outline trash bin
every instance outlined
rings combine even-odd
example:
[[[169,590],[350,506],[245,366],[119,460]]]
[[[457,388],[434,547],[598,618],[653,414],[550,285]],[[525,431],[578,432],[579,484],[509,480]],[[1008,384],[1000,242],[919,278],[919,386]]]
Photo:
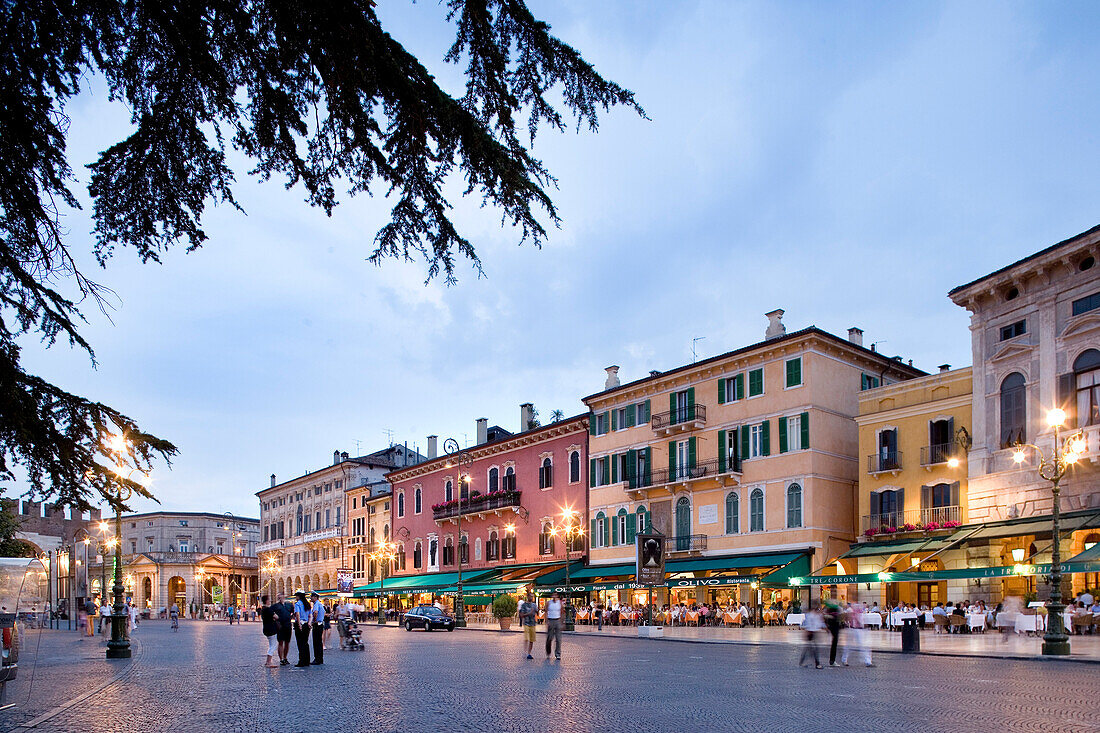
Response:
[[[901,630],[902,648],[902,653],[917,653],[920,651],[919,628],[916,619],[905,619]]]

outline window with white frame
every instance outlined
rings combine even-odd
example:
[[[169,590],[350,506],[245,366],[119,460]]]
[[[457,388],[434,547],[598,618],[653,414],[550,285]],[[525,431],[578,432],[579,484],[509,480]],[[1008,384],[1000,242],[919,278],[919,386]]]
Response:
[[[755,458],[763,455],[763,424],[759,423],[750,426],[749,458]]]
[[[792,483],[787,490],[787,528],[798,528],[802,527],[802,488],[798,483]]]
[[[764,531],[764,494],[762,489],[756,488],[750,493],[750,532]]]
[[[605,547],[604,540],[607,533],[606,528],[606,519],[602,511],[597,515],[596,522],[596,530],[595,537],[592,538],[592,545],[595,547]]]
[[[796,451],[802,449],[801,440],[801,415],[794,415],[786,418],[787,437],[786,442],[789,451]]]
[[[627,515],[624,509],[616,516],[619,544],[626,544],[627,532]]]

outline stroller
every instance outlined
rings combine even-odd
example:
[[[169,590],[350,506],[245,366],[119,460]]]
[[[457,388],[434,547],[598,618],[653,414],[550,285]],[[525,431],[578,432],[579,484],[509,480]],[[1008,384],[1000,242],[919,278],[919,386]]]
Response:
[[[338,623],[338,631],[340,639],[340,648],[346,650],[360,651],[364,650],[364,646],[361,640],[361,631],[355,621],[351,619],[340,619]]]

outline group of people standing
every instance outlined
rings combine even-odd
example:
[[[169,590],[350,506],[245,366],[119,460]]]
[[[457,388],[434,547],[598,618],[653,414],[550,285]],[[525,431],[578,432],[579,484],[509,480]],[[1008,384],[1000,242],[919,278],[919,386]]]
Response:
[[[291,635],[296,639],[298,654],[297,668],[324,664],[324,652],[331,623],[326,607],[321,602],[317,593],[312,593],[308,599],[304,591],[299,591],[295,593],[296,601],[292,604],[280,593],[275,604],[268,605],[268,595],[261,598],[262,605],[259,612],[262,623],[262,631],[268,641],[267,659],[264,666],[271,668],[290,665],[288,658]],[[310,651],[311,638],[313,646],[312,661]]]
[[[821,605],[813,602],[802,624],[805,640],[805,644],[799,662],[799,666],[807,666],[811,657],[817,670],[823,668],[816,639],[819,632],[825,629],[829,634],[830,644],[829,667],[847,666],[851,651],[858,651],[862,657],[866,667],[874,667],[869,643],[864,626],[863,615],[866,610],[862,603],[856,602],[842,608],[835,599],[828,599]],[[838,644],[842,625],[847,627],[846,641],[842,649],[840,664],[837,663]]]

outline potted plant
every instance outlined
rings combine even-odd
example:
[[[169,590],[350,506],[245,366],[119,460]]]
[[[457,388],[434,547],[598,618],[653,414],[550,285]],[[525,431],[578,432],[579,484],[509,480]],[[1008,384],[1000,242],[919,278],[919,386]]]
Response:
[[[492,603],[492,612],[494,617],[498,620],[501,630],[510,630],[513,618],[517,612],[518,606],[516,599],[512,595],[504,594],[495,598]]]

